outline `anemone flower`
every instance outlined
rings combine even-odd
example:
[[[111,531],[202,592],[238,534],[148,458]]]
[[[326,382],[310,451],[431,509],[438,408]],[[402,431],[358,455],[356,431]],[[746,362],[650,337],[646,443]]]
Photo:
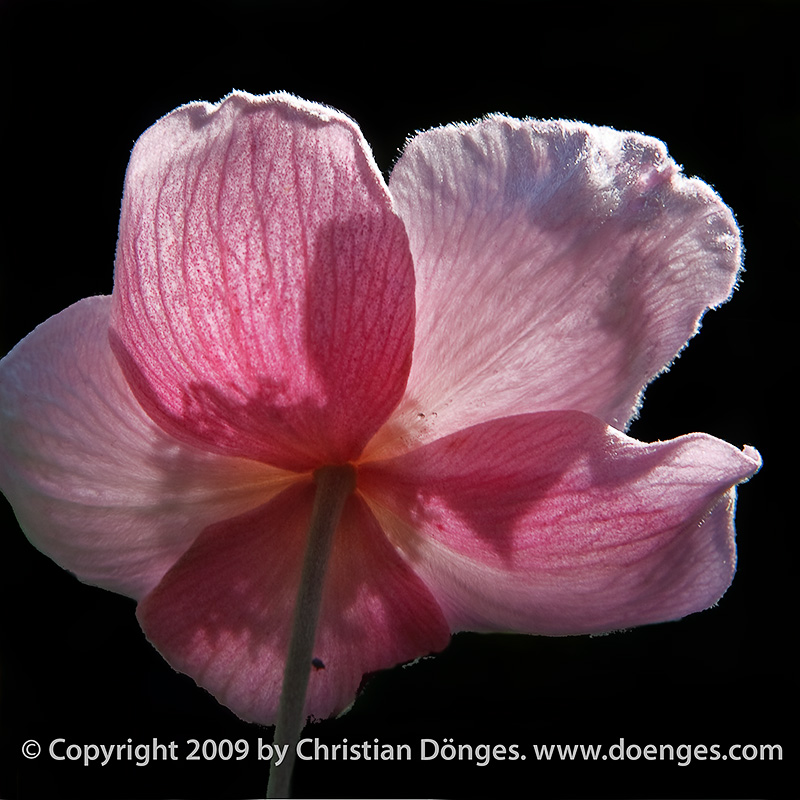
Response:
[[[216,105],[193,103],[170,113],[143,134],[132,152],[123,196],[113,294],[80,301],[38,327],[0,363],[0,483],[31,543],[83,580],[136,598],[140,624],[163,656],[243,718],[271,725],[280,713],[297,723],[338,713],[352,702],[364,674],[441,650],[455,630],[555,634],[595,633],[683,617],[717,603],[734,575],[734,487],[759,469],[759,454],[699,433],[648,445],[625,435],[647,384],[667,367],[697,330],[704,311],[728,299],[740,270],[740,238],[732,214],[707,184],[684,176],[657,139],[572,122],[519,120],[501,116],[429,130],[409,140],[386,185],[356,124],[338,111],[281,94],[257,97],[235,92]]]

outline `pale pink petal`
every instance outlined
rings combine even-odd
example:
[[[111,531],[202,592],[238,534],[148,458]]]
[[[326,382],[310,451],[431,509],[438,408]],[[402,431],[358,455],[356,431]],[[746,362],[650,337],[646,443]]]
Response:
[[[153,592],[139,604],[138,616],[147,636],[173,666],[192,677],[242,718],[266,724],[275,722],[314,489],[310,483],[289,488],[264,507],[237,518],[208,528]],[[335,539],[327,576],[314,654],[323,666],[315,669],[309,664],[310,678],[305,713],[321,719],[346,708],[355,697],[364,674],[443,649],[449,641],[449,630],[440,610],[430,594],[389,543],[361,499],[354,495],[348,502]]]
[[[34,545],[81,579],[137,598],[150,590],[207,525],[260,505],[287,485],[288,474],[259,463],[205,452],[178,442],[155,425],[135,400],[108,345],[109,296],[84,299],[39,326],[0,362],[0,487],[14,508],[22,529]]]
[[[582,412],[547,412],[492,421],[441,439],[395,459],[363,466],[358,484],[387,534],[430,588],[454,629],[515,631],[548,634],[592,633],[678,618],[714,604],[730,584],[735,566],[733,515],[735,485],[753,475],[761,461],[752,447],[741,451],[711,436],[696,434],[654,444],[642,444]]]
[[[338,463],[355,457],[402,397],[413,347],[414,301],[413,267],[403,226],[392,210],[388,192],[357,126],[341,113],[285,95],[257,97],[234,92],[218,105],[191,104],[166,116],[142,135],[133,151],[128,170],[121,217],[112,313],[113,345],[137,397],[160,425],[180,438],[212,449],[299,470],[325,463]]]
[[[695,332],[705,308],[722,303],[730,294],[740,268],[740,240],[731,212],[705,183],[684,177],[660,141],[644,136],[570,122],[521,121],[496,115],[474,125],[449,125],[413,137],[391,174],[390,190],[409,234],[417,279],[417,314],[414,358],[405,402],[393,420],[401,430],[417,429],[417,440],[428,440],[478,422],[513,414],[562,409],[584,410],[623,430],[637,407],[643,387],[669,364]]]

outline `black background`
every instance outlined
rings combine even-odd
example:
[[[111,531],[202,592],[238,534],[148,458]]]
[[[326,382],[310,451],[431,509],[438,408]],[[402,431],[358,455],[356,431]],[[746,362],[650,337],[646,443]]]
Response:
[[[413,744],[413,762],[301,763],[295,776],[298,797],[473,797],[511,794],[561,798],[790,797],[789,768],[797,754],[787,723],[796,719],[788,643],[795,637],[789,514],[794,499],[786,471],[794,429],[796,351],[790,303],[798,256],[788,245],[796,230],[797,121],[796,2],[566,5],[496,1],[476,4],[208,3],[2,2],[2,218],[0,289],[0,354],[43,320],[84,296],[110,293],[120,195],[128,155],[136,137],[159,117],[189,100],[217,100],[234,88],[260,94],[281,89],[337,107],[358,120],[386,176],[412,131],[501,111],[517,116],[567,117],[662,137],[685,170],[710,182],[735,211],[745,236],[747,272],[732,302],[707,316],[701,333],[668,374],[652,385],[633,435],[649,441],[697,430],[760,449],[766,465],[741,491],[738,512],[740,571],[719,607],[683,621],[594,638],[548,638],[460,634],[442,656],[374,677],[350,714],[310,730],[326,742],[374,740]],[[0,798],[244,798],[264,795],[268,769],[252,755],[259,737],[269,741],[271,730],[243,723],[167,665],[143,638],[133,614],[133,602],[78,582],[28,545],[3,500],[0,525]],[[46,744],[58,736],[77,744],[246,738],[252,754],[242,762],[93,765],[22,759],[20,745],[32,737]],[[784,761],[596,762],[536,762],[531,744],[613,744],[623,738],[626,744],[782,744]],[[528,759],[482,767],[466,762],[419,761],[415,751],[420,738],[518,746]]]

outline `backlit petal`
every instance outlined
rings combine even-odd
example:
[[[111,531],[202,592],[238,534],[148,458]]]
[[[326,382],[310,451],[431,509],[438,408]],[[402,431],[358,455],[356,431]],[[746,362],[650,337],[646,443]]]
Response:
[[[313,497],[313,485],[291,487],[264,507],[237,518],[208,528],[150,595],[139,604],[138,617],[149,639],[176,669],[188,674],[244,719],[271,725],[276,715]],[[372,515],[358,496],[350,497],[337,531],[328,570],[314,653],[322,666],[311,670],[305,713],[321,719],[346,708],[354,699],[364,674],[443,649],[449,641],[450,631],[435,600],[382,534]]]
[[[623,430],[636,409],[643,387],[669,364],[696,331],[705,308],[722,303],[730,294],[740,267],[740,237],[731,212],[705,183],[683,176],[661,142],[645,136],[569,122],[522,121],[495,116],[473,125],[452,125],[422,133],[410,141],[391,175],[390,190],[408,231],[417,275],[416,343],[406,400],[393,421],[416,428],[423,441],[491,418],[560,408],[584,410]]]
[[[257,97],[234,92],[217,106],[192,103],[166,116],[142,135],[133,151],[128,170],[121,218],[112,313],[113,345],[137,397],[157,422],[179,438],[222,452],[254,458],[285,468],[300,469],[354,459],[402,397],[413,347],[414,275],[404,227],[392,210],[387,190],[357,126],[341,113],[285,95]]]
[[[108,343],[109,296],[84,299],[39,326],[0,362],[0,486],[13,506],[21,526],[33,544],[84,581],[136,597],[148,592],[207,525],[259,505],[286,486],[287,474],[259,463],[201,451],[173,439],[153,423],[132,395]]]
[[[550,412],[496,420],[446,437],[400,457],[363,467],[358,482],[384,529],[433,592],[454,629],[501,630],[550,634],[592,633],[678,618],[714,604],[730,584],[735,566],[733,518],[734,486],[757,471],[761,460],[751,447],[743,452],[711,436],[695,434],[656,444],[641,444],[592,417],[579,412]]]

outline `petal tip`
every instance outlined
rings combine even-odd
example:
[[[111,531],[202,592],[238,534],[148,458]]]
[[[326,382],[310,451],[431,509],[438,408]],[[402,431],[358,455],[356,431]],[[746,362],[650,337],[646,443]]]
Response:
[[[744,456],[749,462],[751,466],[751,470],[747,476],[743,481],[748,480],[761,470],[763,463],[763,459],[759,451],[754,447],[750,445],[745,445],[741,451]]]

